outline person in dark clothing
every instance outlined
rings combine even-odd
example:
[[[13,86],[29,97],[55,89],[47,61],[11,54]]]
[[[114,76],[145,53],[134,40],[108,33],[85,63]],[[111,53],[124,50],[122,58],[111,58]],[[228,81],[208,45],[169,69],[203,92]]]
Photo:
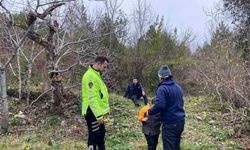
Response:
[[[156,149],[158,142],[158,138],[159,138],[161,122],[160,121],[160,115],[159,113],[157,114],[152,116],[148,116],[148,119],[142,122],[143,126],[143,132],[147,141],[148,146],[148,150],[156,150]]]
[[[129,84],[124,95],[124,97],[125,97],[132,100],[134,102],[135,106],[139,107],[139,102],[138,100],[142,97],[143,97],[145,106],[148,102],[148,100],[144,90],[141,84],[137,82],[139,81],[135,78],[134,78],[132,82],[132,84]]]
[[[158,144],[158,140],[160,132],[161,121],[160,120],[160,113],[150,116],[145,117],[145,110],[146,111],[151,108],[153,103],[154,103],[154,100],[152,100],[151,103],[149,103],[141,109],[138,115],[137,119],[142,122],[142,131],[144,134],[147,141],[148,149],[149,150],[156,150],[157,144]],[[143,116],[140,115],[144,114]]]
[[[153,106],[147,111],[146,116],[150,115],[154,115],[160,112],[162,125],[162,134],[163,146],[164,150],[180,150],[180,147],[181,135],[184,129],[185,119],[184,103],[183,96],[183,91],[181,87],[173,80],[173,77],[170,70],[167,65],[163,65],[158,72],[159,80],[160,78],[160,83],[159,83],[156,95],[156,100]]]
[[[104,123],[99,123],[96,119],[93,113],[90,108],[91,107],[88,107],[85,118],[87,123],[88,131],[88,147],[89,149],[87,150],[97,150],[97,149],[101,150],[105,150],[105,140],[104,142],[105,132],[106,132]]]

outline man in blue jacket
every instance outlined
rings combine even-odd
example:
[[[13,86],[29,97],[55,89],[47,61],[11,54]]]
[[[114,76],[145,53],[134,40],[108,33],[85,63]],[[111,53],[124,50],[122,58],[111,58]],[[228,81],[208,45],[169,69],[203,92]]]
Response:
[[[173,77],[170,70],[166,64],[159,69],[158,74],[160,81],[157,91],[156,96],[156,100],[154,104],[150,110],[145,114],[148,115],[152,115],[156,114],[160,112],[161,116],[162,128],[162,134],[163,146],[164,150],[180,150],[180,147],[181,135],[184,129],[185,119],[184,103],[183,98],[183,91],[181,87],[173,80]]]
[[[138,100],[142,97],[143,97],[145,105],[148,103],[148,100],[144,90],[142,86],[138,81],[136,78],[133,78],[132,84],[129,84],[124,95],[124,97],[125,97],[132,100],[134,102],[135,106],[139,107],[139,103]]]

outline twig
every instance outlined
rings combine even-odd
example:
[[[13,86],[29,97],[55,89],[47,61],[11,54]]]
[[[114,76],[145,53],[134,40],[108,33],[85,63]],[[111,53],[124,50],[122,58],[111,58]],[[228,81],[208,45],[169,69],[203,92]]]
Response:
[[[53,88],[52,86],[50,89],[48,89],[39,96],[38,95],[37,99],[36,99],[29,105],[31,106],[35,103],[44,95],[54,89]]]
[[[61,3],[74,1],[76,0],[62,0],[60,1],[55,1],[42,4],[41,4],[36,7],[40,7],[52,4]]]
[[[23,43],[24,43],[25,39],[32,28],[32,26],[29,26],[28,30],[27,30],[22,38],[18,44],[17,45],[14,41],[15,48],[14,51],[12,55],[4,65],[3,67],[5,68],[15,56],[17,51]]]
[[[17,77],[17,76],[11,63],[9,63],[10,68],[14,76]]]
[[[63,70],[51,70],[50,69],[49,74],[53,72],[56,73],[61,73],[65,72],[69,70],[73,67],[77,65],[79,63],[74,63],[74,64]]]
[[[60,50],[63,49],[68,46],[76,44],[80,44],[85,42],[89,40],[91,40],[97,38],[103,37],[108,35],[111,33],[105,33],[107,34],[99,35],[92,37],[77,41],[70,42],[64,45],[60,48]]]
[[[35,11],[36,12],[37,12],[39,7],[40,7],[40,0],[37,0],[37,5]]]
[[[37,57],[43,52],[44,52],[45,49],[42,50],[38,53],[37,54],[32,60],[33,63]]]
[[[6,12],[9,16],[9,18],[10,20],[9,19],[10,27],[13,23],[13,18],[10,11],[4,6],[2,4],[3,0],[1,0],[0,4],[0,8],[1,6]]]
[[[67,86],[69,87],[64,87],[64,91],[65,90],[72,88],[79,87],[82,85],[80,84],[74,84],[76,85]]]
[[[55,4],[46,9],[43,14],[41,14],[37,13],[37,16],[35,16],[43,20],[47,15],[51,14],[52,11],[56,9],[56,8],[61,6],[66,4],[64,3],[57,3],[59,4]]]

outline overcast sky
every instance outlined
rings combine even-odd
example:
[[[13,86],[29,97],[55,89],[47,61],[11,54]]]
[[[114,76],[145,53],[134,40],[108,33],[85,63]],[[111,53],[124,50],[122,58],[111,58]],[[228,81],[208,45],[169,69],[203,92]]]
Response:
[[[151,4],[152,12],[156,15],[164,16],[165,23],[170,27],[177,27],[178,30],[180,34],[185,31],[188,30],[192,31],[196,36],[196,39],[193,44],[197,43],[202,44],[204,41],[209,39],[209,33],[208,29],[211,23],[212,17],[207,15],[207,11],[208,12],[214,9],[217,5],[221,4],[221,0],[149,0],[147,1]],[[136,0],[124,0],[122,6],[121,6],[123,11],[124,10],[126,14],[131,15],[132,12],[136,5]],[[87,0],[83,1],[86,3],[89,13],[92,11],[97,11],[94,9],[99,9],[102,4],[104,3],[99,1],[97,2]]]
[[[207,15],[208,12],[216,9],[214,8],[222,5],[222,0],[146,0],[151,6],[151,10],[154,15],[164,16],[165,22],[168,28],[172,28],[177,27],[180,39],[182,37],[183,33],[188,30],[193,32],[192,33],[197,37],[191,46],[193,47],[197,47],[197,44],[200,45],[205,41],[210,39],[209,29],[211,25],[211,21],[213,17]],[[87,15],[93,16],[97,12],[101,10],[104,11],[104,2],[100,1],[88,0],[82,0],[87,9]],[[132,14],[132,13],[135,8],[137,4],[137,0],[124,0],[120,8],[127,14],[130,19]],[[13,5],[21,4],[24,0],[10,0]],[[19,7],[15,7],[16,10]],[[130,28],[133,29],[133,26]],[[119,0],[117,1],[123,1]]]

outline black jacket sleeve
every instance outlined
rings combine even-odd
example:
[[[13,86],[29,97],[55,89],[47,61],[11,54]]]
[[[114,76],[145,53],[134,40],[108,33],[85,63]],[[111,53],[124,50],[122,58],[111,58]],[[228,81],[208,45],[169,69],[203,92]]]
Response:
[[[130,89],[130,85],[128,85],[124,95],[124,97],[129,97]]]

